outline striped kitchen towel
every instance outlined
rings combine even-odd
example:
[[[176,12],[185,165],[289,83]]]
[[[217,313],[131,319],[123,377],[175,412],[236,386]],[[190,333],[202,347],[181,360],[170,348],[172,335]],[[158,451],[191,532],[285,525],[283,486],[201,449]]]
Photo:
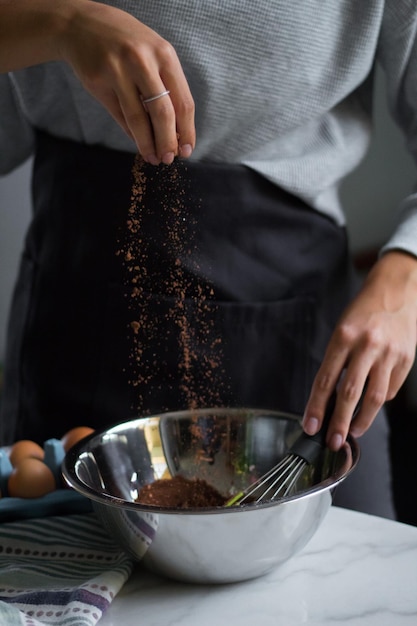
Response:
[[[98,621],[129,576],[133,566],[132,560],[113,543],[93,513],[17,521],[0,525],[0,626],[42,626],[46,624],[60,626],[93,626]]]

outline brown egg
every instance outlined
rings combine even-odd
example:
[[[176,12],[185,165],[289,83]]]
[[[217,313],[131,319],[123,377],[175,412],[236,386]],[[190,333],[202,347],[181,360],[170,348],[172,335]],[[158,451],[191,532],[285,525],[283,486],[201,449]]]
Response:
[[[22,459],[29,457],[33,458],[42,459],[44,458],[44,451],[42,447],[33,441],[29,440],[18,440],[11,448],[9,457],[12,465],[16,467]]]
[[[86,426],[80,426],[72,429],[65,433],[61,439],[65,452],[66,452],[76,443],[88,435],[94,432],[94,429]]]
[[[41,497],[55,490],[56,484],[52,471],[38,458],[28,457],[21,460],[18,465],[14,468],[8,479],[8,493],[10,497],[31,498],[36,498]]]

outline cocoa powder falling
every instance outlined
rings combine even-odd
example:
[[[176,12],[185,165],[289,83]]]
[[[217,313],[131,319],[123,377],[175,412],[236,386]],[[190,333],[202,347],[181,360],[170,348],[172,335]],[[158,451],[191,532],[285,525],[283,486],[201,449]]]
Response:
[[[131,347],[128,366],[129,382],[136,390],[136,410],[144,415],[148,410],[145,396],[150,388],[157,394],[162,384],[172,388],[177,386],[183,399],[183,406],[161,406],[159,410],[182,408],[214,407],[222,404],[223,391],[227,388],[222,363],[222,338],[214,327],[213,314],[216,307],[213,288],[207,278],[201,275],[195,237],[197,225],[191,206],[196,200],[190,187],[185,164],[177,159],[171,166],[149,168],[138,155],[135,159],[132,171],[133,179],[131,198],[125,232],[118,253],[125,268],[127,305],[131,316],[128,329],[129,342]],[[168,364],[173,362],[172,355],[165,356],[169,339],[176,336],[176,371],[172,371]],[[165,381],[156,378],[155,372],[165,368]]]

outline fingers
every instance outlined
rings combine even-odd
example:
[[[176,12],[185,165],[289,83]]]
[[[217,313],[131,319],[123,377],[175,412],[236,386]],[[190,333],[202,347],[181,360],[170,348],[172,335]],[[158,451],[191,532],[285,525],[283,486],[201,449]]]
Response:
[[[177,101],[176,108],[170,93],[144,104],[143,101],[154,96],[142,97],[136,87],[132,85],[119,91],[117,95],[118,105],[114,105],[110,111],[122,127],[134,140],[140,153],[146,161],[153,165],[166,164],[171,164],[177,155],[183,158],[190,157],[195,146],[194,107],[191,97],[188,101],[183,99]],[[168,91],[162,84],[152,92],[156,95]]]
[[[145,110],[149,117],[151,131],[150,140],[147,145],[143,147],[143,155],[145,160],[155,165],[161,162],[167,165],[171,164],[178,153],[178,138],[176,128],[177,123],[176,114],[170,95],[170,91],[161,87],[162,91],[160,91],[155,95],[144,99],[142,95],[142,102]]]
[[[337,333],[330,342],[324,359],[314,381],[303,419],[303,426],[306,433],[312,435],[320,429],[327,403],[335,388],[337,392],[336,406],[328,428],[326,440],[330,449],[337,450],[341,448],[349,432],[356,437],[362,436],[371,425],[384,403],[394,397],[405,380],[412,365],[412,359],[406,351],[392,349],[392,343],[365,341],[363,337],[361,341],[353,346],[339,340]]]
[[[116,95],[118,102],[118,109],[121,113],[122,121],[111,112],[124,129],[128,128],[128,133],[134,140],[140,153],[145,160],[153,165],[158,165],[162,162],[166,164],[171,164],[178,151],[178,144],[176,134],[175,112],[169,94],[156,100],[144,105],[142,96],[136,84],[129,80],[119,83]],[[166,91],[161,85],[158,92],[154,92],[154,95]]]
[[[313,435],[320,430],[326,407],[331,395],[336,388],[347,360],[348,356],[348,349],[337,345],[333,337],[327,349],[324,359],[317,373],[313,383],[309,399],[305,409],[303,421],[303,428],[307,434]],[[340,412],[340,402],[338,397],[335,409]],[[330,433],[330,425],[327,433]],[[339,402],[339,407],[336,406]],[[343,433],[340,433],[343,437]]]
[[[151,63],[138,75],[137,84],[128,83],[123,86],[119,93],[120,106],[131,135],[135,140],[139,151],[146,161],[154,165],[161,163],[170,164],[177,155],[187,159],[191,155],[195,145],[194,102],[187,82],[177,57],[172,48],[166,43],[164,50],[165,57]]]
[[[310,397],[306,407],[303,425],[306,432],[311,435],[320,430],[327,403],[333,390],[336,389],[337,396],[332,418],[328,427],[326,438],[326,443],[331,450],[338,450],[342,447],[351,428],[352,418],[357,410],[354,421],[357,436],[366,430],[375,417],[380,407],[373,406],[369,399],[375,397],[368,386],[364,394],[365,385],[370,384],[365,373],[355,372],[353,367],[349,367],[345,370],[339,370],[339,379],[335,379],[335,369],[331,377],[326,372],[326,362],[324,361],[314,381]]]
[[[178,143],[176,133],[176,125],[175,112],[169,94],[144,105],[143,98],[135,84],[129,84],[119,94],[120,107],[127,127],[137,146],[138,150],[145,160],[153,165],[157,165],[161,163],[171,164],[178,151]],[[156,88],[153,95],[167,91],[163,85]],[[153,97],[146,94],[146,97]]]
[[[187,158],[192,154],[195,145],[194,102],[180,62],[173,47],[156,33],[127,13],[98,3],[85,3],[80,20],[86,36],[81,39],[78,35],[67,37],[66,58],[86,89],[103,104],[123,129],[135,142],[138,150],[145,160],[154,165],[161,163],[171,164],[176,155]],[[149,100],[144,107],[143,100]]]
[[[195,108],[194,101],[185,77],[182,70],[174,75],[166,72],[164,75],[164,83],[170,91],[170,97],[175,111],[176,119],[176,133],[178,144],[178,153],[180,157],[187,158],[191,155],[194,149],[196,140],[195,125]]]
[[[156,32],[125,11],[102,3],[78,3],[74,10],[73,17],[63,35],[59,48],[60,57],[69,64],[88,92],[104,105],[114,118],[133,140],[144,159],[153,164],[171,163],[177,154],[185,158],[191,155],[195,145],[194,102],[179,59],[173,46]],[[148,102],[145,110],[142,101],[157,96],[164,92],[169,92],[164,96]]]
[[[327,430],[326,443],[331,450],[339,450],[345,441],[349,431],[352,417],[357,406],[367,378],[352,378],[347,370],[342,375],[342,370],[333,370],[331,375],[326,374],[326,365],[324,361],[314,382],[304,415],[303,426],[306,433],[312,435],[319,431],[321,427],[327,404],[334,389],[337,391],[335,407]],[[339,374],[338,379],[334,374]]]
[[[175,109],[170,93],[161,86],[159,93],[165,95],[153,100],[144,103],[145,98],[140,94],[135,84],[129,83],[115,91],[100,94],[100,99],[110,113],[123,129],[135,142],[140,153],[147,162],[153,165],[163,163],[167,165],[171,164],[176,156],[183,158],[189,158],[193,151],[195,144],[194,113],[194,105],[191,98],[187,100],[181,99]]]

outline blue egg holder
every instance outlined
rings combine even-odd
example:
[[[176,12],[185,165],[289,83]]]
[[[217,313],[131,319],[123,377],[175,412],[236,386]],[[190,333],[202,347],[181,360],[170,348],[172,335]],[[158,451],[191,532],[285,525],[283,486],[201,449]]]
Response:
[[[10,522],[22,519],[26,519],[56,515],[63,515],[88,512],[92,511],[91,502],[85,497],[65,485],[61,473],[61,465],[65,456],[65,451],[61,441],[57,439],[48,439],[43,446],[45,455],[43,461],[53,473],[57,486],[56,490],[39,498],[23,498],[9,497],[7,491],[7,483],[13,468],[9,458],[9,450],[0,447],[0,489],[2,496],[0,500],[0,523]]]

